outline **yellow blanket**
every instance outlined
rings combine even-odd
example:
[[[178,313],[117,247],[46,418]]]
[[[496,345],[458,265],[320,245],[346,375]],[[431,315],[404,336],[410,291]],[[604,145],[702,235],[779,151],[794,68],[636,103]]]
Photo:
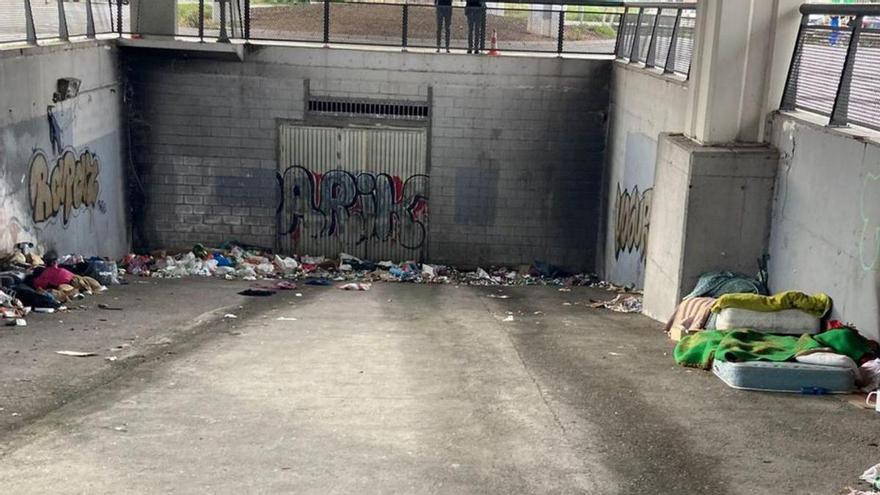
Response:
[[[712,308],[715,313],[727,308],[733,308],[764,312],[771,312],[790,309],[798,309],[808,313],[818,318],[824,317],[831,310],[832,300],[827,294],[819,293],[811,296],[797,291],[789,291],[770,296],[765,296],[754,294],[739,293],[723,295],[717,299]]]

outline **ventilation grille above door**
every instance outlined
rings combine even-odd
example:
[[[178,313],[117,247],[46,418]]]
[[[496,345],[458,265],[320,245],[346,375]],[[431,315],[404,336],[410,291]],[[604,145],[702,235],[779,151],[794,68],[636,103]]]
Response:
[[[405,120],[423,121],[429,118],[429,107],[427,102],[395,101],[338,97],[330,97],[314,96],[309,98],[308,105],[308,112],[313,114],[360,117]]]

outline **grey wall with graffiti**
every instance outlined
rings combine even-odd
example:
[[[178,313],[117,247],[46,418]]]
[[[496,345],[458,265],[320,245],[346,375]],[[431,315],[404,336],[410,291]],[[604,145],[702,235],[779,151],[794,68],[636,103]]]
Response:
[[[604,185],[603,201],[605,214],[601,255],[599,266],[604,277],[615,283],[642,287],[644,281],[645,259],[652,201],[658,135],[663,132],[681,132],[684,126],[688,92],[685,82],[657,75],[616,62],[612,72],[610,114],[607,151],[607,173]]]
[[[0,252],[10,251],[17,242],[33,242],[45,249],[55,249],[61,253],[73,252],[89,255],[119,256],[128,250],[127,216],[124,185],[121,81],[118,67],[116,50],[111,44],[100,42],[86,42],[73,45],[61,45],[0,52],[0,193]]]
[[[770,246],[769,278],[772,291],[794,290],[829,293],[835,303],[832,317],[855,324],[867,337],[880,338],[880,144],[854,138],[841,132],[777,114],[773,119],[771,142],[782,152],[775,191]]]
[[[520,264],[538,259],[579,270],[594,270],[600,221],[599,204],[603,169],[610,60],[522,59],[515,57],[438,57],[432,54],[256,46],[246,53],[244,61],[186,58],[132,51],[124,54],[131,68],[137,109],[145,124],[137,139],[134,156],[146,189],[143,220],[134,230],[146,247],[188,246],[195,242],[218,243],[231,239],[267,246],[299,245],[306,235],[329,246],[340,246],[327,237],[353,235],[354,245],[363,238],[400,245],[402,257],[461,265]],[[308,96],[363,98],[428,102],[430,92],[432,107],[427,129],[427,170],[412,180],[413,171],[377,158],[370,163],[350,159],[357,147],[320,148],[315,153],[328,152],[326,162],[301,164],[311,172],[296,183],[292,161],[279,165],[279,130],[285,125],[349,125],[345,119],[314,124],[304,106]],[[369,206],[381,199],[365,172],[391,179],[395,185],[376,183],[392,193],[389,214]],[[343,198],[347,178],[364,181],[361,195]],[[333,170],[338,182],[326,181],[322,173]],[[281,171],[284,198],[279,198],[277,173]]]

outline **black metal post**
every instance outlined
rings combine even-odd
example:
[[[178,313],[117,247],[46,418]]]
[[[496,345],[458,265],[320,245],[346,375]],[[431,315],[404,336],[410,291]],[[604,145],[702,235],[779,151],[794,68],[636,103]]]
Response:
[[[323,42],[325,46],[329,46],[330,40],[330,0],[324,0],[323,23]]]
[[[117,0],[117,34],[121,36],[123,34],[122,19],[122,4],[123,0]]]
[[[829,126],[846,126],[848,122],[848,108],[856,54],[857,53],[864,15],[858,15],[855,18],[845,60],[840,79],[834,105],[829,122]]]
[[[408,43],[408,24],[409,12],[408,5],[404,4],[402,7],[402,51],[407,51]]]
[[[66,14],[63,3],[63,0],[57,0],[58,15],[59,21],[59,39],[65,41],[69,40],[69,32],[67,23],[66,18]]]
[[[565,15],[564,6],[562,6],[562,10],[560,10],[559,14],[558,29],[557,52],[560,56],[563,52],[564,44],[564,29]]]
[[[640,40],[640,29],[644,8],[640,8],[638,13],[633,36],[633,40],[629,56],[629,62],[638,62],[638,56]]]
[[[229,0],[219,0],[220,12],[220,30],[218,36],[218,42],[223,43],[229,43],[229,39],[227,31],[227,27],[226,2]]]
[[[656,38],[657,38],[659,22],[662,16],[663,9],[659,7],[656,11],[650,39],[646,56],[645,63],[645,68],[651,68],[655,67]]]
[[[809,22],[809,15],[805,13],[802,17],[797,34],[796,41],[789,68],[784,89],[782,101],[780,105],[780,110],[788,111],[796,109],[797,91],[797,82],[799,75],[799,68],[800,64],[799,57],[803,51],[804,31]]]
[[[201,42],[204,42],[204,29],[205,3],[204,5],[205,0],[199,0],[198,9],[199,10],[198,17],[198,35]]]
[[[676,59],[675,52],[679,34],[680,34],[680,26],[683,9],[679,8],[677,11],[671,36],[667,55],[664,67],[664,73],[674,73]]]
[[[245,41],[250,39],[251,29],[250,20],[251,22],[250,11],[250,0],[244,0],[244,29],[243,27]]]
[[[623,12],[620,16],[617,33],[615,47],[615,57],[621,57],[623,48],[624,33],[626,18],[629,8],[625,7]]]
[[[88,38],[96,38],[96,32],[94,20],[92,0],[86,0],[87,18],[86,25],[86,34]]]
[[[37,40],[34,21],[31,6],[30,0],[24,0],[25,11],[26,33],[26,37],[27,43],[33,45],[37,44]]]

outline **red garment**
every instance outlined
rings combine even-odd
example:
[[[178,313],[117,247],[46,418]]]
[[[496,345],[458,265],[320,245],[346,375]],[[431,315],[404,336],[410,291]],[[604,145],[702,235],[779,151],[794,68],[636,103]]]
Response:
[[[56,288],[63,284],[69,284],[73,279],[75,275],[68,270],[57,266],[51,266],[45,268],[33,281],[34,287],[38,289]]]

